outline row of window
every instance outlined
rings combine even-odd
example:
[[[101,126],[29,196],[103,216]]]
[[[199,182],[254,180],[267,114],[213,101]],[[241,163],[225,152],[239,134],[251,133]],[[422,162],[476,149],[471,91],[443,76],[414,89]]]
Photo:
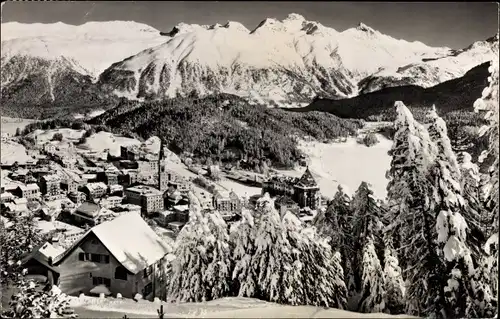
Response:
[[[109,264],[110,260],[109,255],[100,254],[86,253],[79,253],[79,260],[82,261],[90,261],[94,262],[99,263]]]

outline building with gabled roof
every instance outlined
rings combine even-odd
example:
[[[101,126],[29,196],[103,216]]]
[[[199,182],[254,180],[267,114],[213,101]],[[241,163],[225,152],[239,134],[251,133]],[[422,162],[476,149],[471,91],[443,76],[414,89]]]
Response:
[[[308,208],[315,210],[319,208],[321,204],[321,198],[319,186],[309,169],[309,167],[307,167],[304,173],[300,178],[280,176],[274,176],[263,182],[262,195],[266,193],[273,197],[278,196],[285,196],[290,198],[297,203],[300,208]]]
[[[138,293],[148,300],[152,300],[156,297],[164,298],[163,292],[165,285],[165,275],[161,266],[166,259],[171,257],[171,249],[146,223],[137,212],[128,212],[110,221],[104,222],[88,230],[85,234],[62,253],[52,258],[45,263],[44,271],[50,272],[55,284],[65,293],[70,295],[89,294],[92,289],[100,285],[105,285],[114,296],[119,293],[126,298],[132,298]]]

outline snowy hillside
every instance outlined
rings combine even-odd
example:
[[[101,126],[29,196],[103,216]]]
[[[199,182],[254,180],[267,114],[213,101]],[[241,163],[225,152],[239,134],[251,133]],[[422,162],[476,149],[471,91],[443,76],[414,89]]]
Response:
[[[60,22],[53,24],[23,24],[15,22],[3,23],[1,28],[2,48],[2,67],[14,57],[26,56],[54,62],[65,60],[69,61],[74,70],[84,74],[90,75],[95,78],[105,69],[115,62],[119,61],[135,54],[145,49],[162,43],[164,39],[157,30],[147,25],[129,21],[109,21],[107,22],[90,22],[77,26],[65,24]],[[2,73],[2,85],[6,84]]]
[[[478,65],[493,60],[498,60],[499,49],[498,34],[484,41],[478,41],[466,48],[449,56],[437,59],[432,59],[410,64],[403,66],[395,66],[386,68],[368,77],[360,82],[360,93],[367,93],[379,90],[387,87],[391,87],[407,85],[415,85],[426,88],[430,87],[449,80],[461,77],[468,71]]]
[[[183,95],[195,92],[202,95],[218,92],[236,94],[257,101],[274,101],[282,105],[295,102],[306,102],[317,95],[336,97],[343,97],[355,95],[358,81],[382,68],[396,65],[400,66],[419,61],[423,58],[436,58],[450,53],[448,48],[431,48],[419,42],[408,42],[392,38],[361,24],[357,27],[340,32],[308,20],[297,14],[291,14],[282,21],[267,18],[251,32],[238,22],[229,22],[224,25],[207,26],[180,24],[169,33],[170,37],[164,44],[144,51],[131,58],[116,64],[102,74],[100,81],[118,92],[136,97],[172,97],[179,93]]]

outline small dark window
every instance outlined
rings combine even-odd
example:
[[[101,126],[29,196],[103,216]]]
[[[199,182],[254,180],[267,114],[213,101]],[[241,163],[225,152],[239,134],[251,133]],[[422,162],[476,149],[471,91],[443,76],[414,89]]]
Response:
[[[114,278],[117,279],[123,280],[127,280],[127,271],[124,267],[120,266],[117,266],[115,270],[115,274]]]
[[[85,253],[79,253],[79,260],[81,261],[85,261]]]
[[[110,260],[110,259],[109,255],[103,255],[104,259],[104,263],[109,264]]]
[[[150,266],[144,269],[144,275],[143,277],[145,278],[149,276],[152,272],[152,266]]]
[[[145,297],[149,295],[150,293],[151,295],[152,289],[152,283],[150,283],[146,285],[143,290],[143,296]]]
[[[85,260],[91,260],[91,254],[89,253],[85,253]]]
[[[94,262],[100,263],[101,259],[100,257],[102,256],[98,254],[91,254],[91,261]]]

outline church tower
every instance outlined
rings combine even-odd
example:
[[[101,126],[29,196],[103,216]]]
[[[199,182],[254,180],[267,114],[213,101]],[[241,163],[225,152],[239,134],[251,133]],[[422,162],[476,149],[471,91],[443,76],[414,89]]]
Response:
[[[165,155],[166,148],[163,143],[163,141],[161,141],[159,153],[158,172],[158,188],[161,192],[165,192],[168,188],[168,184],[169,182],[167,168],[166,153]]]

